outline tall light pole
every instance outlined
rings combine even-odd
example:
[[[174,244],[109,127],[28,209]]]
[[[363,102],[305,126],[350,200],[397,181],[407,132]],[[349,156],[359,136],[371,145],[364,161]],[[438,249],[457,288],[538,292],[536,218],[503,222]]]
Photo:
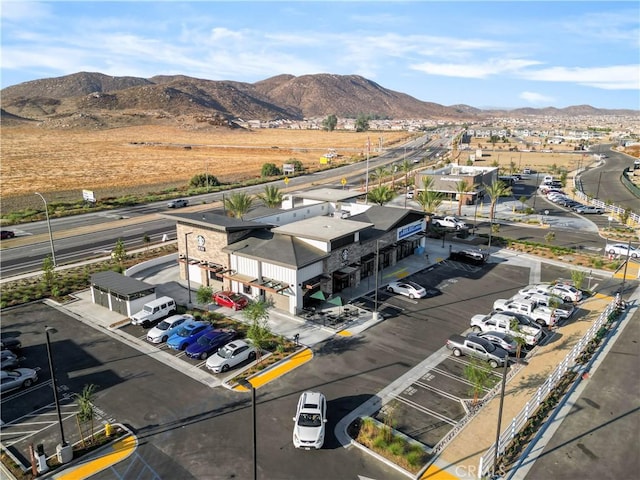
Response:
[[[379,240],[376,240],[376,246],[375,269],[375,282],[374,301],[374,305],[373,320],[376,321],[378,320],[378,291],[379,283],[378,285],[379,265]]]
[[[48,210],[48,206],[46,201],[43,195],[38,192],[34,193],[39,196],[42,200],[44,204],[45,210],[46,220],[48,228],[52,258],[53,266],[57,266],[54,246],[52,232]]]
[[[497,465],[498,457],[500,434],[504,400],[506,385],[507,370],[510,358],[506,357],[504,363],[502,379],[500,399],[499,406],[497,427],[495,447],[494,452],[493,471],[493,475],[495,478]],[[529,364],[525,360],[517,359],[516,358],[515,363],[519,363],[525,365]]]
[[[46,345],[50,372],[51,372],[51,379],[52,387],[57,414],[60,432],[61,442],[56,449],[60,463],[66,463],[72,460],[73,456],[72,446],[68,445],[65,438],[60,405],[58,395],[56,378],[53,360],[51,351],[50,334],[58,333],[56,329],[52,327],[45,326]]]
[[[370,144],[370,140],[368,136],[367,141],[367,146],[366,167],[365,188],[365,204],[368,204],[368,194],[369,172],[369,166]]]
[[[184,234],[185,242],[185,252],[186,270],[186,274],[188,289],[188,300],[189,306],[191,303],[191,294],[190,273],[189,269],[190,265],[189,263],[188,244],[188,236],[193,233],[192,230],[191,232],[187,232]]]
[[[240,379],[238,383],[251,391],[252,405],[252,420],[253,454],[253,479],[257,480],[257,443],[256,420],[256,398],[255,387],[248,380],[244,379]]]
[[[599,192],[601,180],[602,174],[602,172],[603,174],[602,169],[599,174],[598,182],[597,187],[596,194],[594,198],[597,199],[598,199]]]

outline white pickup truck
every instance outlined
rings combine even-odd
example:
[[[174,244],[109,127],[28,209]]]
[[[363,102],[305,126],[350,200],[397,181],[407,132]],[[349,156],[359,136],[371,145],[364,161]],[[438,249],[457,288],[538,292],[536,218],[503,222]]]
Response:
[[[471,319],[470,325],[473,331],[478,332],[485,332],[494,331],[506,333],[513,336],[523,337],[528,346],[536,346],[542,337],[542,329],[537,325],[533,323],[529,325],[525,325],[515,317],[511,316],[507,313],[496,313],[491,315],[474,315]]]
[[[468,228],[467,224],[461,220],[460,220],[453,216],[447,216],[443,217],[436,217],[431,220],[433,225],[456,230],[464,229]]]
[[[551,308],[539,305],[536,300],[520,297],[509,299],[499,299],[494,302],[493,309],[497,311],[511,311],[523,314],[528,316],[541,326],[554,327],[557,321],[557,316]]]

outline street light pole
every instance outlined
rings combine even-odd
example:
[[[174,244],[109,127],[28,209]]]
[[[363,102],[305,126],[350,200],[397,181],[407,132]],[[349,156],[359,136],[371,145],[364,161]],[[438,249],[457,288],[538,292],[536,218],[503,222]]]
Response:
[[[374,301],[374,305],[373,320],[378,320],[378,290],[379,284],[378,286],[379,264],[379,240],[376,240],[376,246],[375,269],[375,282]]]
[[[509,359],[510,358],[506,357],[504,363],[499,406],[497,427],[493,466],[493,475],[495,478],[498,459],[499,445],[501,425],[506,384],[507,370],[509,363]],[[517,358],[514,362],[524,365],[528,365],[528,361]]]
[[[256,398],[255,387],[249,381],[245,379],[240,379],[238,383],[251,391],[252,405],[252,425],[253,447],[253,479],[257,480],[257,443],[256,420]]]
[[[51,379],[54,398],[57,414],[60,432],[61,439],[61,443],[62,447],[66,447],[67,443],[65,439],[60,405],[58,396],[56,379],[55,374],[53,360],[51,350],[49,333],[57,333],[56,329],[52,327],[45,326],[46,343],[49,366],[51,374]]]
[[[34,193],[39,196],[42,200],[44,202],[46,219],[49,235],[53,266],[55,267],[57,266],[53,239],[51,226],[50,222],[50,218],[48,212],[48,206],[46,201],[43,195],[37,192]]]
[[[601,171],[600,170],[599,177],[597,187],[595,198],[596,199],[598,199],[600,185],[601,181],[601,177],[603,172]]]
[[[185,252],[186,270],[186,274],[188,289],[188,300],[189,306],[191,303],[191,290],[189,265],[188,243],[188,236],[194,232],[187,232],[184,234],[185,242]]]

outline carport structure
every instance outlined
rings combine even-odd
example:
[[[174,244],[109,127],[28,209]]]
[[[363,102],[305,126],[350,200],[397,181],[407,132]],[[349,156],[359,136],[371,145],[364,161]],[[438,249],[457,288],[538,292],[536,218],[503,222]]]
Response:
[[[123,275],[113,271],[105,271],[96,273],[91,276],[91,290],[93,303],[107,308],[112,311],[119,313],[128,317],[140,310],[145,303],[156,298],[155,286]]]

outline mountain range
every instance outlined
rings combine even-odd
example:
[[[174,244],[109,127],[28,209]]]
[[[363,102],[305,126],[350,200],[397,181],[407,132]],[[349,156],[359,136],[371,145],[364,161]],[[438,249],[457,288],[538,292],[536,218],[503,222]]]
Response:
[[[81,72],[59,77],[35,80],[4,88],[0,92],[0,103],[3,125],[28,122],[44,123],[52,127],[108,127],[154,123],[184,122],[188,119],[215,125],[232,125],[237,120],[297,120],[335,115],[340,118],[355,118],[362,113],[375,118],[406,119],[477,120],[491,116],[540,116],[637,115],[638,111],[597,109],[588,105],[575,106],[559,109],[551,107],[540,109],[525,108],[512,110],[484,110],[465,105],[444,106],[436,103],[422,101],[403,93],[387,89],[372,81],[357,75],[318,74],[297,76],[283,74],[253,83],[208,80],[179,75],[161,75],[148,78],[111,76],[99,73]]]

